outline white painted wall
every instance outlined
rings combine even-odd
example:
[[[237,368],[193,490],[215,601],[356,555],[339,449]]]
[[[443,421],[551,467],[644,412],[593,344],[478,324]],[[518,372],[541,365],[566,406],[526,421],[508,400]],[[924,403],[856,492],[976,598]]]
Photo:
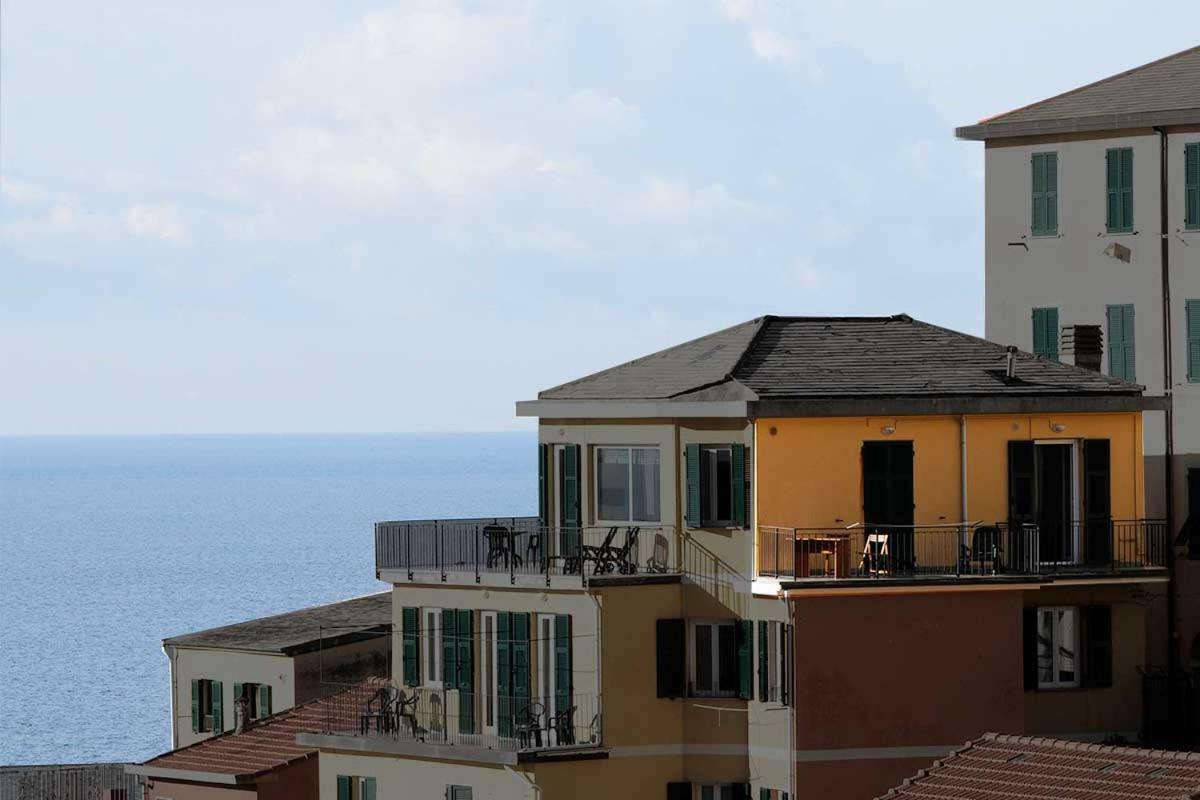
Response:
[[[172,687],[174,701],[172,723],[173,747],[183,747],[210,737],[212,733],[193,734],[191,724],[191,680],[196,679],[221,680],[223,697],[222,706],[225,730],[231,730],[235,727],[233,684],[251,682],[270,685],[272,689],[272,713],[295,706],[294,666],[291,657],[276,654],[202,648],[170,647],[166,649],[171,663]]]
[[[1160,139],[1150,131],[1073,141],[1007,144],[985,148],[985,208],[986,338],[1032,350],[1032,307],[1057,306],[1060,325],[1098,324],[1105,328],[1105,305],[1132,302],[1135,307],[1137,378],[1153,396],[1163,394],[1160,229]],[[1183,152],[1185,143],[1200,141],[1200,131],[1170,135],[1168,145],[1170,263],[1176,452],[1181,455],[1200,454],[1200,384],[1187,383],[1184,307],[1186,299],[1200,299],[1200,231],[1184,231]],[[1105,234],[1106,200],[1105,149],[1126,146],[1134,149],[1134,228],[1137,234]],[[1051,151],[1058,152],[1059,232],[1055,238],[1031,236],[1031,154]],[[1164,414],[1152,411],[1145,416],[1145,450],[1147,457],[1164,454]],[[1134,254],[1128,264],[1102,254],[1113,241],[1129,247]],[[1025,241],[1029,249],[1010,245]]]
[[[376,777],[377,798],[427,798],[441,800],[446,797],[446,787],[451,784],[471,786],[474,800],[537,800],[532,784],[518,771],[504,768],[386,756],[355,755],[322,751],[320,757],[319,800],[337,800],[337,776]]]

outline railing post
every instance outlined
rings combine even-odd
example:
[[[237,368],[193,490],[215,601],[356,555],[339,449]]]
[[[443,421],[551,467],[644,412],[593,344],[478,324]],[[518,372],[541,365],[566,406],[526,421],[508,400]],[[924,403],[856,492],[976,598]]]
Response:
[[[507,549],[508,553],[508,564],[510,575],[510,585],[515,585],[515,563],[517,558],[516,547],[516,540],[515,533],[511,528],[507,528],[507,536],[509,540]]]
[[[479,564],[479,550],[481,531],[480,527],[476,524],[473,539],[474,570],[475,580],[477,584],[481,583],[481,578]]]
[[[414,576],[412,567],[411,552],[411,524],[405,524],[405,565],[407,568],[408,580],[412,581]]]

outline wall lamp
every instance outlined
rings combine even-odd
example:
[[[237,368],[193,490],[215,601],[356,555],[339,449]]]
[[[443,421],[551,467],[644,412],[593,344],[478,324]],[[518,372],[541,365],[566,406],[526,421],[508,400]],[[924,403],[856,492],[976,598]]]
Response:
[[[895,425],[886,425],[881,428],[881,432],[885,435],[891,435],[895,433],[896,429]]]

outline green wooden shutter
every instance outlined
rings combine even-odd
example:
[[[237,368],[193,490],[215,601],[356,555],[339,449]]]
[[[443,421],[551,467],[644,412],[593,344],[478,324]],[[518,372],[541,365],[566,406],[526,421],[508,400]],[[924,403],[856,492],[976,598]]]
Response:
[[[457,612],[453,609],[443,609],[441,613],[442,641],[442,676],[444,689],[457,689],[457,662],[458,644],[456,631],[457,627]]]
[[[513,729],[513,716],[514,712],[512,700],[512,661],[511,612],[497,612],[497,679],[499,732],[501,736],[511,736]]]
[[[1057,233],[1057,153],[1040,153],[1032,155],[1032,235],[1053,235]]]
[[[530,675],[531,662],[530,653],[530,637],[531,633],[530,614],[523,612],[513,612],[511,629],[512,635],[512,678],[514,713],[518,714],[529,705],[531,680]]]
[[[233,693],[232,695],[235,718],[235,728],[237,723],[237,718],[236,716],[239,711],[242,694],[243,684],[234,682],[233,687]],[[246,707],[246,714],[252,715],[253,707],[248,703]]]
[[[223,685],[221,681],[211,681],[212,703],[213,731],[218,734],[224,731],[223,708]]]
[[[696,444],[688,444],[685,449],[686,493],[686,525],[691,528],[698,528],[701,524],[701,477],[700,446]]]
[[[1109,375],[1131,381],[1136,380],[1136,372],[1134,332],[1134,306],[1130,304],[1108,305],[1106,311],[1108,327]]]
[[[760,787],[760,800],[771,800],[771,790],[766,787]]]
[[[563,449],[563,462],[562,475],[559,476],[562,507],[559,511],[559,517],[562,529],[561,535],[560,552],[563,556],[570,558],[578,557],[580,550],[580,529],[582,524],[581,503],[581,449],[579,445],[566,445]]]
[[[573,672],[572,657],[571,620],[570,615],[561,614],[555,616],[554,627],[554,658],[555,692],[555,708],[560,712],[570,707],[572,703],[572,692]]]
[[[402,674],[404,683],[408,686],[416,686],[420,684],[420,660],[419,623],[420,613],[417,607],[403,607],[402,612]]]
[[[473,610],[462,609],[457,612],[458,655],[457,660],[457,676],[456,683],[460,693],[459,731],[464,732],[474,732],[474,707],[475,701],[474,678],[474,649]]]
[[[198,679],[191,679],[191,713],[192,733],[198,733],[200,729],[200,700],[199,696],[200,692]]]
[[[739,527],[744,527],[746,523],[745,482],[745,447],[741,444],[733,444],[731,448],[731,496],[734,524]]]
[[[272,686],[263,684],[259,686],[259,711],[258,715],[261,719],[272,715]]]
[[[1185,309],[1187,344],[1187,369],[1188,381],[1194,383],[1200,383],[1200,299],[1186,300]]]
[[[351,800],[351,776],[337,775],[337,794],[338,800]]]
[[[547,463],[548,453],[551,449],[549,445],[538,444],[538,480],[539,502],[539,521],[542,526],[547,526],[549,522],[549,495],[547,483]]]
[[[376,800],[376,778],[372,777],[364,777],[362,780],[362,795],[361,800]]]
[[[1200,229],[1200,142],[1187,144],[1185,148],[1185,228],[1190,229]]]
[[[1084,607],[1084,685],[1090,688],[1102,688],[1111,686],[1113,677],[1112,660],[1113,643],[1112,636],[1112,611],[1109,605],[1095,605]]]
[[[669,782],[667,785],[667,800],[692,800],[692,786],[690,782]]]
[[[769,623],[765,621],[758,621],[758,662],[759,684],[759,701],[766,702],[769,698]]]
[[[1057,361],[1059,357],[1058,347],[1059,335],[1058,308],[1054,307],[1045,307],[1032,309],[1033,348],[1034,354]]]
[[[1133,228],[1133,152],[1131,148],[1113,148],[1106,151],[1106,227],[1109,232],[1130,232]]]
[[[752,687],[753,667],[753,620],[738,620],[735,627],[738,671],[738,690],[740,699],[753,699]]]

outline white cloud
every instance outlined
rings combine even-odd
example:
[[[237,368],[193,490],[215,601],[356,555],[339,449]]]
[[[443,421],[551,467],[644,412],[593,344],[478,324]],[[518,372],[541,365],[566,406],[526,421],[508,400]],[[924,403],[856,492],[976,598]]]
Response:
[[[126,230],[135,236],[173,242],[180,242],[186,237],[186,230],[180,216],[178,208],[172,204],[163,205],[149,204],[135,204],[127,209],[122,217]]]
[[[801,288],[807,290],[817,290],[824,284],[824,275],[810,260],[802,256],[797,256],[793,262],[792,269],[794,281]]]
[[[45,203],[51,196],[49,192],[34,184],[14,179],[9,176],[0,175],[0,199],[7,203],[15,205],[39,205]]]
[[[854,224],[835,217],[832,213],[825,212],[812,227],[812,233],[815,239],[827,244],[843,242],[849,240],[855,232]]]

